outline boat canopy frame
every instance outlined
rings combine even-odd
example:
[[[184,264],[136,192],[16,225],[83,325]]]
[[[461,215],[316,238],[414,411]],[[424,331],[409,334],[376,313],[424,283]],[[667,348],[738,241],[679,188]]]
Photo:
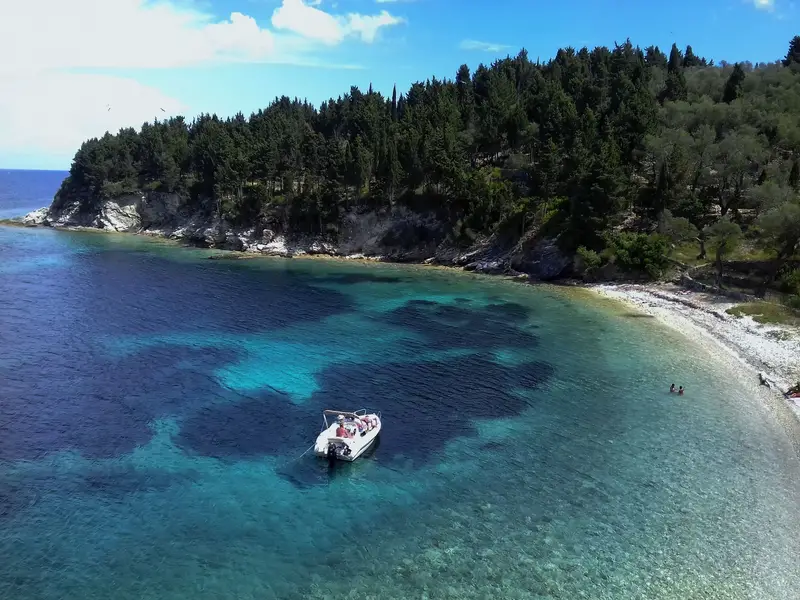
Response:
[[[328,421],[328,416],[338,417],[338,415],[342,415],[346,417],[350,417],[355,419],[359,419],[367,414],[367,409],[362,408],[355,411],[342,411],[338,410],[328,409],[323,410],[323,417],[325,424],[326,429],[331,425]],[[378,413],[378,417],[380,418],[380,413]]]

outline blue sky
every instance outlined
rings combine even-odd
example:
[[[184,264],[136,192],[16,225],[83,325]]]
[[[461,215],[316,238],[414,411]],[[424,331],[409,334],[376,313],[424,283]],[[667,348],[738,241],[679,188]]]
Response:
[[[277,95],[299,96],[315,103],[348,90],[350,85],[372,86],[388,95],[396,82],[400,93],[414,81],[432,76],[452,77],[461,63],[476,66],[526,47],[531,57],[550,58],[559,47],[609,45],[626,38],[643,47],[654,43],[667,50],[673,41],[715,60],[773,61],[784,56],[791,36],[800,33],[800,12],[792,0],[676,0],[664,4],[627,0],[572,0],[568,2],[447,0],[108,0],[98,5],[94,0],[25,0],[0,6],[0,55],[22,58],[0,67],[0,168],[68,168],[75,149],[83,139],[164,115],[212,112],[227,116],[240,110],[246,114],[266,105]]]

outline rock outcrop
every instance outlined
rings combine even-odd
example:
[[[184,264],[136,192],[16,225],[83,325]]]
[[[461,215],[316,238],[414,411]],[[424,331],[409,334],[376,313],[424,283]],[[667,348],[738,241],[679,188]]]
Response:
[[[554,280],[564,275],[572,263],[572,259],[566,256],[553,240],[547,239],[543,240],[536,240],[528,247],[521,248],[519,252],[512,255],[510,262],[511,266],[514,270],[526,273],[536,279],[544,281]]]
[[[24,216],[20,221],[25,225],[35,226],[38,225],[42,225],[46,223],[48,212],[48,208],[40,208]]]
[[[50,207],[37,210],[22,218],[23,224],[49,226],[59,228],[89,228],[154,235],[183,241],[194,246],[287,257],[309,254],[321,254],[391,261],[436,264],[463,268],[470,271],[492,274],[510,274],[544,280],[557,279],[569,269],[572,261],[563,254],[552,240],[534,240],[508,247],[491,238],[477,240],[468,249],[453,243],[448,236],[448,226],[431,214],[420,214],[400,207],[389,213],[351,211],[341,219],[335,239],[318,236],[279,234],[263,223],[246,228],[236,227],[214,216],[214,211],[205,206],[190,205],[181,195],[155,192],[142,192],[89,203],[79,199],[59,200]]]

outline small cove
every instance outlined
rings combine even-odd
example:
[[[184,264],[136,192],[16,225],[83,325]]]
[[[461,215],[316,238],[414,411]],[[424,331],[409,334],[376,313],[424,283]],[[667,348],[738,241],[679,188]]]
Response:
[[[208,251],[178,248],[145,238],[1,228],[2,264],[0,444],[0,551],[9,558],[0,569],[0,594],[15,598],[374,598],[595,597],[624,598],[777,598],[800,594],[798,500],[800,467],[783,430],[731,365],[650,319],[637,318],[629,309],[567,291],[436,269],[302,259],[207,261]],[[386,432],[373,455],[335,474],[309,456],[296,460],[318,431],[321,408],[350,408],[353,403],[384,411]],[[688,387],[683,399],[665,393],[672,380]]]

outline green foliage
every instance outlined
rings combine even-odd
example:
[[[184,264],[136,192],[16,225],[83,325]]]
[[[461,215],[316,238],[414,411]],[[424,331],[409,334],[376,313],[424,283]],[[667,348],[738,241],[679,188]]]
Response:
[[[729,220],[723,219],[709,226],[705,230],[707,243],[710,249],[719,255],[724,257],[730,254],[737,248],[741,241],[742,237],[742,230],[738,224]]]
[[[771,209],[760,217],[758,223],[761,233],[763,243],[776,250],[779,259],[786,259],[791,257],[800,250],[800,204],[788,202]]]
[[[659,234],[649,234],[625,232],[606,235],[607,247],[605,253],[614,264],[624,271],[645,273],[653,279],[661,277],[669,265],[668,255],[669,249],[669,243],[667,238]]]
[[[726,310],[727,313],[738,317],[745,316],[749,316],[757,322],[765,324],[779,324],[792,325],[796,326],[800,325],[800,315],[790,307],[766,302],[754,302],[736,305]]]
[[[579,246],[576,252],[576,256],[580,265],[579,269],[583,271],[586,274],[590,274],[600,267],[602,263],[602,258],[598,253],[593,250],[590,250],[583,246]]]
[[[471,70],[462,64],[451,81],[432,78],[386,97],[370,88],[366,93],[355,87],[317,107],[282,96],[247,118],[241,113],[226,119],[204,114],[190,122],[176,117],[88,140],[76,152],[69,174],[54,202],[80,199],[88,209],[103,198],[139,191],[176,192],[192,207],[242,225],[262,224],[277,229],[334,236],[346,214],[363,210],[392,211],[401,205],[434,215],[452,226],[456,238],[468,241],[493,234],[518,237],[533,229],[541,235],[557,237],[564,250],[600,251],[607,246],[620,266],[655,273],[663,271],[664,242],[683,246],[699,237],[700,256],[704,235],[721,257],[731,254],[713,224],[721,218],[742,227],[782,262],[798,251],[792,244],[800,167],[800,38],[793,39],[784,63],[715,65],[686,47],[683,52],[674,44],[667,55],[654,45],[643,50],[626,41],[611,48],[561,49],[548,63],[532,62],[525,51]],[[602,232],[623,230],[610,244]],[[656,220],[662,237],[640,234],[652,230]]]
[[[795,65],[800,65],[800,36],[794,36],[790,43],[789,49],[786,56],[782,62],[783,66],[788,67]]]
[[[800,191],[800,160],[796,160],[792,162],[791,169],[788,178],[788,183],[789,187],[795,191]]]
[[[726,83],[723,93],[722,101],[729,104],[742,95],[744,81],[746,76],[740,64],[736,63],[732,72]]]
[[[688,219],[683,217],[674,217],[669,210],[665,210],[662,214],[659,224],[659,231],[664,235],[669,238],[672,243],[679,244],[696,240],[699,234],[697,227]]]
[[[781,278],[780,282],[782,291],[789,294],[800,296],[800,269],[793,269],[785,273]]]
[[[738,224],[728,219],[722,219],[707,227],[704,231],[706,243],[715,256],[715,262],[717,269],[717,286],[722,287],[723,283],[722,279],[723,273],[723,260],[735,251],[739,246],[742,240],[742,230]]]

